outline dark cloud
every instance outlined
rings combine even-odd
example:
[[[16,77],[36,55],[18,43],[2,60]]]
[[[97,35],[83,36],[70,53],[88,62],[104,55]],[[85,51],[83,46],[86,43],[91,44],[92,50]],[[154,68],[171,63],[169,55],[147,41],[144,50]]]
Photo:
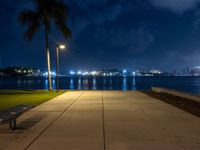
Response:
[[[200,14],[197,6],[200,0],[69,0],[65,0],[69,6],[69,25],[72,30],[73,36],[68,51],[61,53],[60,58],[61,68],[65,70],[75,68],[79,69],[118,68],[125,68],[132,69],[141,67],[147,69],[157,67],[163,70],[170,70],[183,67],[191,64],[191,66],[200,64],[199,54],[198,50],[200,46],[199,42],[200,36],[200,32],[199,28],[200,24]],[[44,34],[42,30],[37,34],[32,42],[25,41],[23,37],[24,27],[20,26],[17,20],[18,12],[25,8],[29,8],[33,9],[33,5],[28,0],[14,0],[10,1],[6,0],[2,0],[0,8],[0,23],[1,27],[0,32],[0,54],[3,66],[14,65],[28,65],[35,66],[42,69],[46,69],[46,63],[44,45]],[[55,67],[55,43],[51,38],[50,42],[52,66]],[[56,38],[60,41],[66,41],[61,35],[57,33],[57,29],[53,28],[53,32]]]
[[[112,5],[108,4],[106,0],[99,0],[95,1],[89,0],[84,1],[80,0],[75,0],[76,4],[77,4],[79,9],[84,13],[84,16],[78,16],[80,17],[74,16],[72,16],[72,21],[71,25],[76,37],[80,32],[81,32],[86,29],[89,25],[93,24],[94,25],[102,25],[105,23],[112,22],[119,18],[132,9],[132,3],[129,2],[131,1],[123,2],[119,1],[115,1]]]
[[[86,8],[92,7],[96,5],[100,5],[104,4],[106,0],[72,0],[72,2],[75,2],[79,7],[83,9],[88,9]]]
[[[153,4],[152,5],[158,8],[163,8],[168,9],[173,12],[178,13],[182,13],[186,11],[196,7],[200,2],[200,0],[151,0],[149,1]]]
[[[154,39],[154,38],[153,34],[144,27],[141,27],[137,29],[134,28],[129,30],[123,29],[112,29],[109,31],[108,32],[104,31],[103,33],[105,34],[104,37],[108,42],[111,46],[121,48],[124,53],[124,49],[125,50],[127,51],[127,55],[132,55],[143,52],[143,51],[147,50],[149,46],[150,46]],[[98,38],[99,40],[99,37]]]

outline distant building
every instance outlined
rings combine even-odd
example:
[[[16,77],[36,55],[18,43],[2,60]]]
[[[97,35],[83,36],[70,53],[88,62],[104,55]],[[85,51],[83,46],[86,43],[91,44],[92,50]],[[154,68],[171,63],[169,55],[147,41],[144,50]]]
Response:
[[[164,75],[161,70],[155,69],[151,69],[150,71],[146,71],[137,69],[134,73],[136,77],[137,76],[160,76]]]
[[[155,69],[151,69],[150,72],[151,74],[156,75],[161,75],[163,73],[159,70]]]
[[[19,66],[21,67],[15,66],[11,66],[13,67],[8,67],[1,70],[0,73],[1,71],[0,75],[7,76],[39,76],[40,74],[40,70],[35,68],[27,67],[23,67]]]
[[[200,66],[196,66],[192,68],[190,72],[191,72],[191,75],[196,76],[200,76]]]
[[[190,68],[188,66],[186,69],[186,73],[189,74],[190,72]]]
[[[102,76],[119,76],[123,75],[122,71],[120,71],[116,69],[111,69],[109,70],[102,70],[100,74]]]
[[[182,75],[185,76],[191,76],[192,75],[191,71],[189,67],[185,67],[187,68],[183,68]]]

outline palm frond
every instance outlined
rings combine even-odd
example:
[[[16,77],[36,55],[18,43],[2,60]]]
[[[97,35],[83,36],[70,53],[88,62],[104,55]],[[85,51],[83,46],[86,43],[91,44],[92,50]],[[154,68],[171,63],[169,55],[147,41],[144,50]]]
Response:
[[[52,10],[52,14],[50,14],[56,18],[60,18],[64,20],[66,20],[68,15],[68,6],[66,5],[61,1],[58,2],[54,4],[54,8]]]
[[[64,34],[63,35],[67,38],[71,38],[72,36],[71,30],[68,28],[62,20],[59,19],[55,21],[55,23],[60,31],[62,31],[60,32]]]
[[[59,30],[63,33],[65,37],[71,37],[71,33],[70,29],[66,26],[65,21],[66,23],[67,19],[68,13],[67,15],[68,8],[66,4],[65,5],[63,0],[34,0],[32,1],[36,4],[36,8],[35,11],[30,10],[26,10],[20,13],[19,16],[19,21],[22,25],[26,25],[27,26],[27,30],[25,34],[25,37],[30,40],[32,39],[34,35],[42,24],[44,25],[48,32],[51,32],[50,24],[52,20],[54,20]]]
[[[18,18],[20,23],[23,25],[29,24],[33,24],[32,23],[39,20],[40,18],[40,14],[39,16],[38,12],[33,11],[29,10],[26,10],[20,13]]]
[[[26,39],[28,39],[30,42],[32,40],[36,32],[39,30],[40,24],[39,22],[35,22],[35,23],[29,26],[24,35]]]

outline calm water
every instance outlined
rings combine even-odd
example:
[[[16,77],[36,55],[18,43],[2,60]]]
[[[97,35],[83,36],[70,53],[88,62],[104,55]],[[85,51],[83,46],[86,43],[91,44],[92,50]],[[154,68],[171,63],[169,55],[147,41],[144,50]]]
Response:
[[[151,89],[152,86],[160,86],[175,89],[189,92],[193,93],[198,94],[200,95],[200,77],[135,77],[137,78],[131,77],[60,77],[60,89],[68,89],[75,90],[75,89],[82,90],[147,90]],[[0,80],[0,89],[47,89],[48,87],[48,83],[47,78],[43,77],[1,77]],[[55,78],[52,79],[53,86],[54,90],[56,86],[56,82]]]

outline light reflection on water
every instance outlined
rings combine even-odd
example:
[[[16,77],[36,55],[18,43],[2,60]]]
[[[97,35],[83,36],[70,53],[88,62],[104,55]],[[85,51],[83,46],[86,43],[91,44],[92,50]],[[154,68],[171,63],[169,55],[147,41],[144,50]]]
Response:
[[[198,94],[200,94],[200,77],[135,77],[137,78],[131,77],[60,77],[59,80],[59,87],[60,89],[87,90],[150,90],[152,86],[160,86],[184,91],[193,93]],[[0,89],[48,89],[48,79],[44,77],[0,77]],[[52,85],[55,90],[56,87],[56,82],[55,78],[52,78]]]
[[[106,80],[104,76],[103,81],[103,90],[106,90]]]
[[[78,78],[78,82],[77,89],[79,90],[83,89],[81,87],[82,83],[81,78]]]
[[[94,76],[92,83],[92,90],[97,90],[96,83],[96,78]]]
[[[97,82],[97,78],[96,77],[88,78],[89,77],[81,78],[82,77],[75,78],[71,77],[70,80],[70,82],[68,84],[69,89],[74,90],[74,89],[83,90],[97,90],[101,89],[106,90],[117,90],[119,88],[119,84],[121,84],[121,89],[124,90],[128,90],[127,79],[127,77],[123,77],[122,83],[119,82],[119,80],[115,80],[114,82],[112,77],[106,78],[105,77],[100,80],[100,82]],[[132,81],[132,86],[135,86],[135,80]],[[135,89],[135,87],[132,87],[132,89]]]
[[[125,76],[123,79],[122,90],[126,91],[127,89],[127,78]]]
[[[45,82],[45,89],[48,89],[48,79],[46,77]]]
[[[83,79],[83,88],[84,90],[88,90],[89,89],[88,82],[88,78],[84,78],[86,79]]]
[[[110,78],[109,81],[109,90],[112,90],[112,78]],[[104,86],[105,86],[105,85],[104,84]]]
[[[136,87],[135,78],[133,78],[132,83],[132,90],[136,90]]]
[[[52,81],[52,88],[55,89],[56,89],[56,85],[55,78],[53,78]]]
[[[70,78],[70,86],[69,86],[71,90],[74,90],[74,82],[73,78],[74,77]]]
[[[23,82],[22,81],[18,79],[17,81],[17,85],[18,83],[19,85]]]

